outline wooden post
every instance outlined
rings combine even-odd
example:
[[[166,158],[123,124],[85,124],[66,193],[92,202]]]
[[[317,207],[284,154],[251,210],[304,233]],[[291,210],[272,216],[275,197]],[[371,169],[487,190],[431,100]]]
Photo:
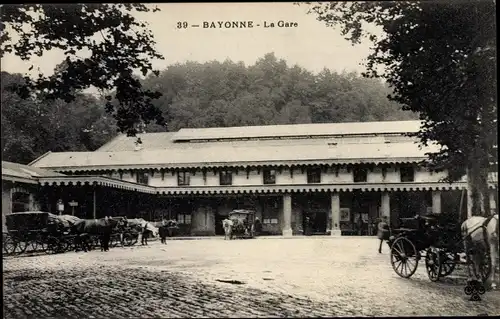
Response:
[[[96,187],[94,187],[93,190],[93,218],[96,219]]]

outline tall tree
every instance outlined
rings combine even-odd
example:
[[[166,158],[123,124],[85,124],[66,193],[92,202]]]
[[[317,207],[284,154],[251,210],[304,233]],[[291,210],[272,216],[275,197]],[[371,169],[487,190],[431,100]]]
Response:
[[[119,129],[131,135],[137,133],[137,124],[155,122],[164,126],[164,119],[161,112],[153,105],[152,101],[162,95],[158,92],[142,88],[141,80],[134,76],[134,71],[139,71],[145,76],[153,71],[151,60],[164,58],[154,48],[155,43],[146,23],[137,20],[131,13],[135,11],[142,12],[159,11],[142,4],[78,4],[6,4],[0,6],[0,58],[7,54],[14,54],[27,62],[35,55],[40,56],[53,49],[63,50],[65,55],[64,66],[52,75],[41,75],[36,80],[26,76],[26,83],[19,84],[15,91],[24,99],[37,92],[43,92],[45,99],[61,99],[67,102],[74,101],[77,93],[92,86],[98,89],[107,91],[114,90],[114,104],[112,95],[106,96],[106,110],[115,117]],[[88,51],[91,56],[84,58],[77,55],[83,51]]]
[[[490,0],[454,1],[406,1],[338,2],[313,4],[310,11],[329,26],[338,27],[346,38],[356,44],[363,38],[367,38],[373,42],[373,51],[369,56],[365,76],[385,79],[395,92],[388,98],[402,104],[404,109],[418,112],[424,123],[417,135],[424,146],[435,141],[441,145],[441,151],[429,154],[427,163],[431,169],[448,172],[448,181],[456,181],[466,174],[473,203],[471,214],[490,214],[488,182],[488,174],[492,162],[496,164],[497,121],[496,75],[495,70],[496,59],[495,2]],[[383,29],[382,35],[368,31],[368,23]],[[380,71],[380,64],[385,68]]]

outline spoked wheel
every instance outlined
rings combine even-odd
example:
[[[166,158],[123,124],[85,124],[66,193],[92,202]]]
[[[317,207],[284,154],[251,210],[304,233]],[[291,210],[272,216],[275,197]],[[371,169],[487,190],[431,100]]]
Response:
[[[110,242],[109,246],[113,248],[118,246],[120,243],[120,234],[112,234],[110,238]]]
[[[138,240],[138,235],[130,234],[130,233],[128,234],[124,234],[124,245],[127,246],[131,246],[136,244]]]
[[[24,253],[27,249],[30,242],[25,239],[22,239],[24,240],[18,242],[17,245],[16,249],[16,253],[20,254]]]
[[[4,236],[3,241],[3,250],[6,255],[10,255],[14,253],[15,252],[17,247],[17,242],[8,234]]]
[[[405,237],[401,237],[396,239],[393,243],[391,247],[391,263],[394,270],[400,277],[406,278],[410,278],[415,272],[417,268],[420,256],[414,245],[410,240]]]
[[[450,275],[454,270],[455,269],[457,260],[459,259],[458,254],[451,252],[441,252],[441,268],[440,277],[444,277]]]
[[[50,237],[47,244],[47,249],[45,250],[49,253],[55,254],[57,253],[61,253],[65,251],[65,242],[64,242],[60,239],[56,237]]]
[[[482,259],[481,257],[481,261],[479,269],[480,269],[480,276],[482,280],[483,284],[489,276],[491,272],[491,261],[489,252],[484,252],[483,257]]]
[[[434,282],[438,281],[441,274],[442,269],[441,258],[441,252],[437,249],[432,247],[427,249],[426,253],[425,262],[426,268],[428,275],[429,279]]]

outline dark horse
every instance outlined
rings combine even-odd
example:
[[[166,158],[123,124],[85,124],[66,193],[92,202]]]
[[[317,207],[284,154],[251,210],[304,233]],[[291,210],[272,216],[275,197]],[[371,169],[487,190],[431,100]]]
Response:
[[[71,232],[76,235],[76,246],[80,245],[85,252],[87,251],[89,247],[85,247],[88,245],[88,238],[93,235],[99,237],[101,247],[101,251],[108,251],[110,239],[113,229],[118,228],[124,227],[127,223],[126,219],[122,217],[118,218],[112,218],[107,217],[99,219],[83,219],[75,223],[71,228]]]

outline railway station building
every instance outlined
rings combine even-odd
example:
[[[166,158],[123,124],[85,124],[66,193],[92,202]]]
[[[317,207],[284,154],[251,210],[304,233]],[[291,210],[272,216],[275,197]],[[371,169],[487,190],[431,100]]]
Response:
[[[176,132],[146,133],[138,135],[142,143],[136,143],[136,137],[118,136],[94,152],[48,152],[28,165],[34,168],[48,170],[60,175],[44,176],[37,179],[40,209],[55,212],[63,205],[64,212],[83,218],[96,218],[104,216],[142,217],[148,220],[177,219],[186,235],[210,235],[223,234],[222,221],[232,209],[252,209],[263,223],[263,233],[290,236],[303,234],[307,225],[317,234],[370,234],[370,226],[380,216],[388,216],[392,224],[397,226],[398,217],[408,217],[420,214],[447,212],[467,215],[468,206],[466,178],[451,184],[441,181],[446,173],[432,173],[420,164],[427,152],[437,150],[438,146],[420,147],[415,139],[406,135],[420,130],[420,121],[390,121],[380,122],[307,124],[183,129]],[[497,207],[497,180],[492,178],[490,200],[493,208]]]

